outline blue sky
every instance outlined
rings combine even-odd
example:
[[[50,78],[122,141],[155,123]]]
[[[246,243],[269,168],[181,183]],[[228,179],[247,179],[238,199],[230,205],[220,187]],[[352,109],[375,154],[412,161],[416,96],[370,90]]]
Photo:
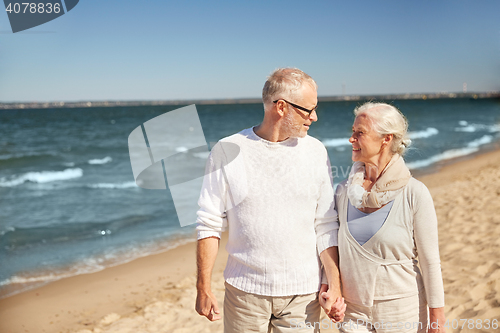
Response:
[[[50,22],[23,32],[12,34],[6,12],[0,14],[0,102],[107,100],[166,100],[259,97],[266,77],[275,67],[295,66],[309,73],[318,83],[320,96],[341,95],[343,83],[347,94],[417,93],[422,92],[460,92],[465,81],[469,91],[487,91],[500,90],[500,0],[464,1],[404,1],[400,0],[332,1],[250,1],[80,0],[79,4],[70,12]]]

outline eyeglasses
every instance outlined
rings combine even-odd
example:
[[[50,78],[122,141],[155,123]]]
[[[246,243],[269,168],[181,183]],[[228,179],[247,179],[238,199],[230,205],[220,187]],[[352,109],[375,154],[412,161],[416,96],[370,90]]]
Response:
[[[318,106],[318,105],[311,109],[310,110],[295,104],[283,99],[279,99],[274,101],[273,102],[273,103],[277,103],[280,100],[282,100],[294,107],[300,110],[307,112],[309,114],[313,113],[312,112],[317,110]]]

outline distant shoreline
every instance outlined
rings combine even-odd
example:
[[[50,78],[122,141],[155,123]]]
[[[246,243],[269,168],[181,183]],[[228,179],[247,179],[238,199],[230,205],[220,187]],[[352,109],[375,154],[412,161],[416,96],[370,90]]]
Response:
[[[65,102],[60,101],[44,102],[24,102],[0,103],[0,110],[19,109],[69,108],[102,107],[129,106],[146,106],[169,105],[189,105],[193,104],[206,105],[229,104],[255,104],[262,103],[261,98],[240,98],[238,99],[219,99],[189,100],[161,100],[139,101],[87,101]],[[449,93],[429,93],[366,95],[321,96],[317,98],[321,102],[346,101],[381,100],[411,100],[444,99],[462,99],[466,98],[473,99],[500,99],[500,91],[494,92]]]

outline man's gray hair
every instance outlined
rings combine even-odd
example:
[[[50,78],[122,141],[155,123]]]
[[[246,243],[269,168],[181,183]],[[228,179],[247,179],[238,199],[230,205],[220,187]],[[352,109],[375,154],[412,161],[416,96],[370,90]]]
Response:
[[[401,155],[404,155],[406,148],[410,146],[411,140],[407,138],[408,122],[405,116],[394,106],[384,103],[378,103],[368,102],[355,108],[354,112],[355,116],[366,115],[372,122],[374,130],[380,135],[383,136],[389,134],[393,134],[393,140],[391,150],[393,154],[397,153]]]
[[[262,93],[262,96],[265,110],[268,110],[272,105],[273,101],[282,98],[293,102],[297,92],[303,85],[305,83],[309,84],[317,91],[317,84],[309,75],[296,68],[278,68],[272,72],[265,83]]]

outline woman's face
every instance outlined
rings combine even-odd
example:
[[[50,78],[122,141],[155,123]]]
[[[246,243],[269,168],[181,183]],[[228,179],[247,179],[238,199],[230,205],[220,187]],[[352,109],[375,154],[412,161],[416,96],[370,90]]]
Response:
[[[377,164],[381,153],[384,140],[384,137],[379,135],[373,128],[372,120],[363,114],[355,119],[352,129],[352,135],[349,140],[352,145],[352,159],[355,163],[357,161],[365,163]]]

